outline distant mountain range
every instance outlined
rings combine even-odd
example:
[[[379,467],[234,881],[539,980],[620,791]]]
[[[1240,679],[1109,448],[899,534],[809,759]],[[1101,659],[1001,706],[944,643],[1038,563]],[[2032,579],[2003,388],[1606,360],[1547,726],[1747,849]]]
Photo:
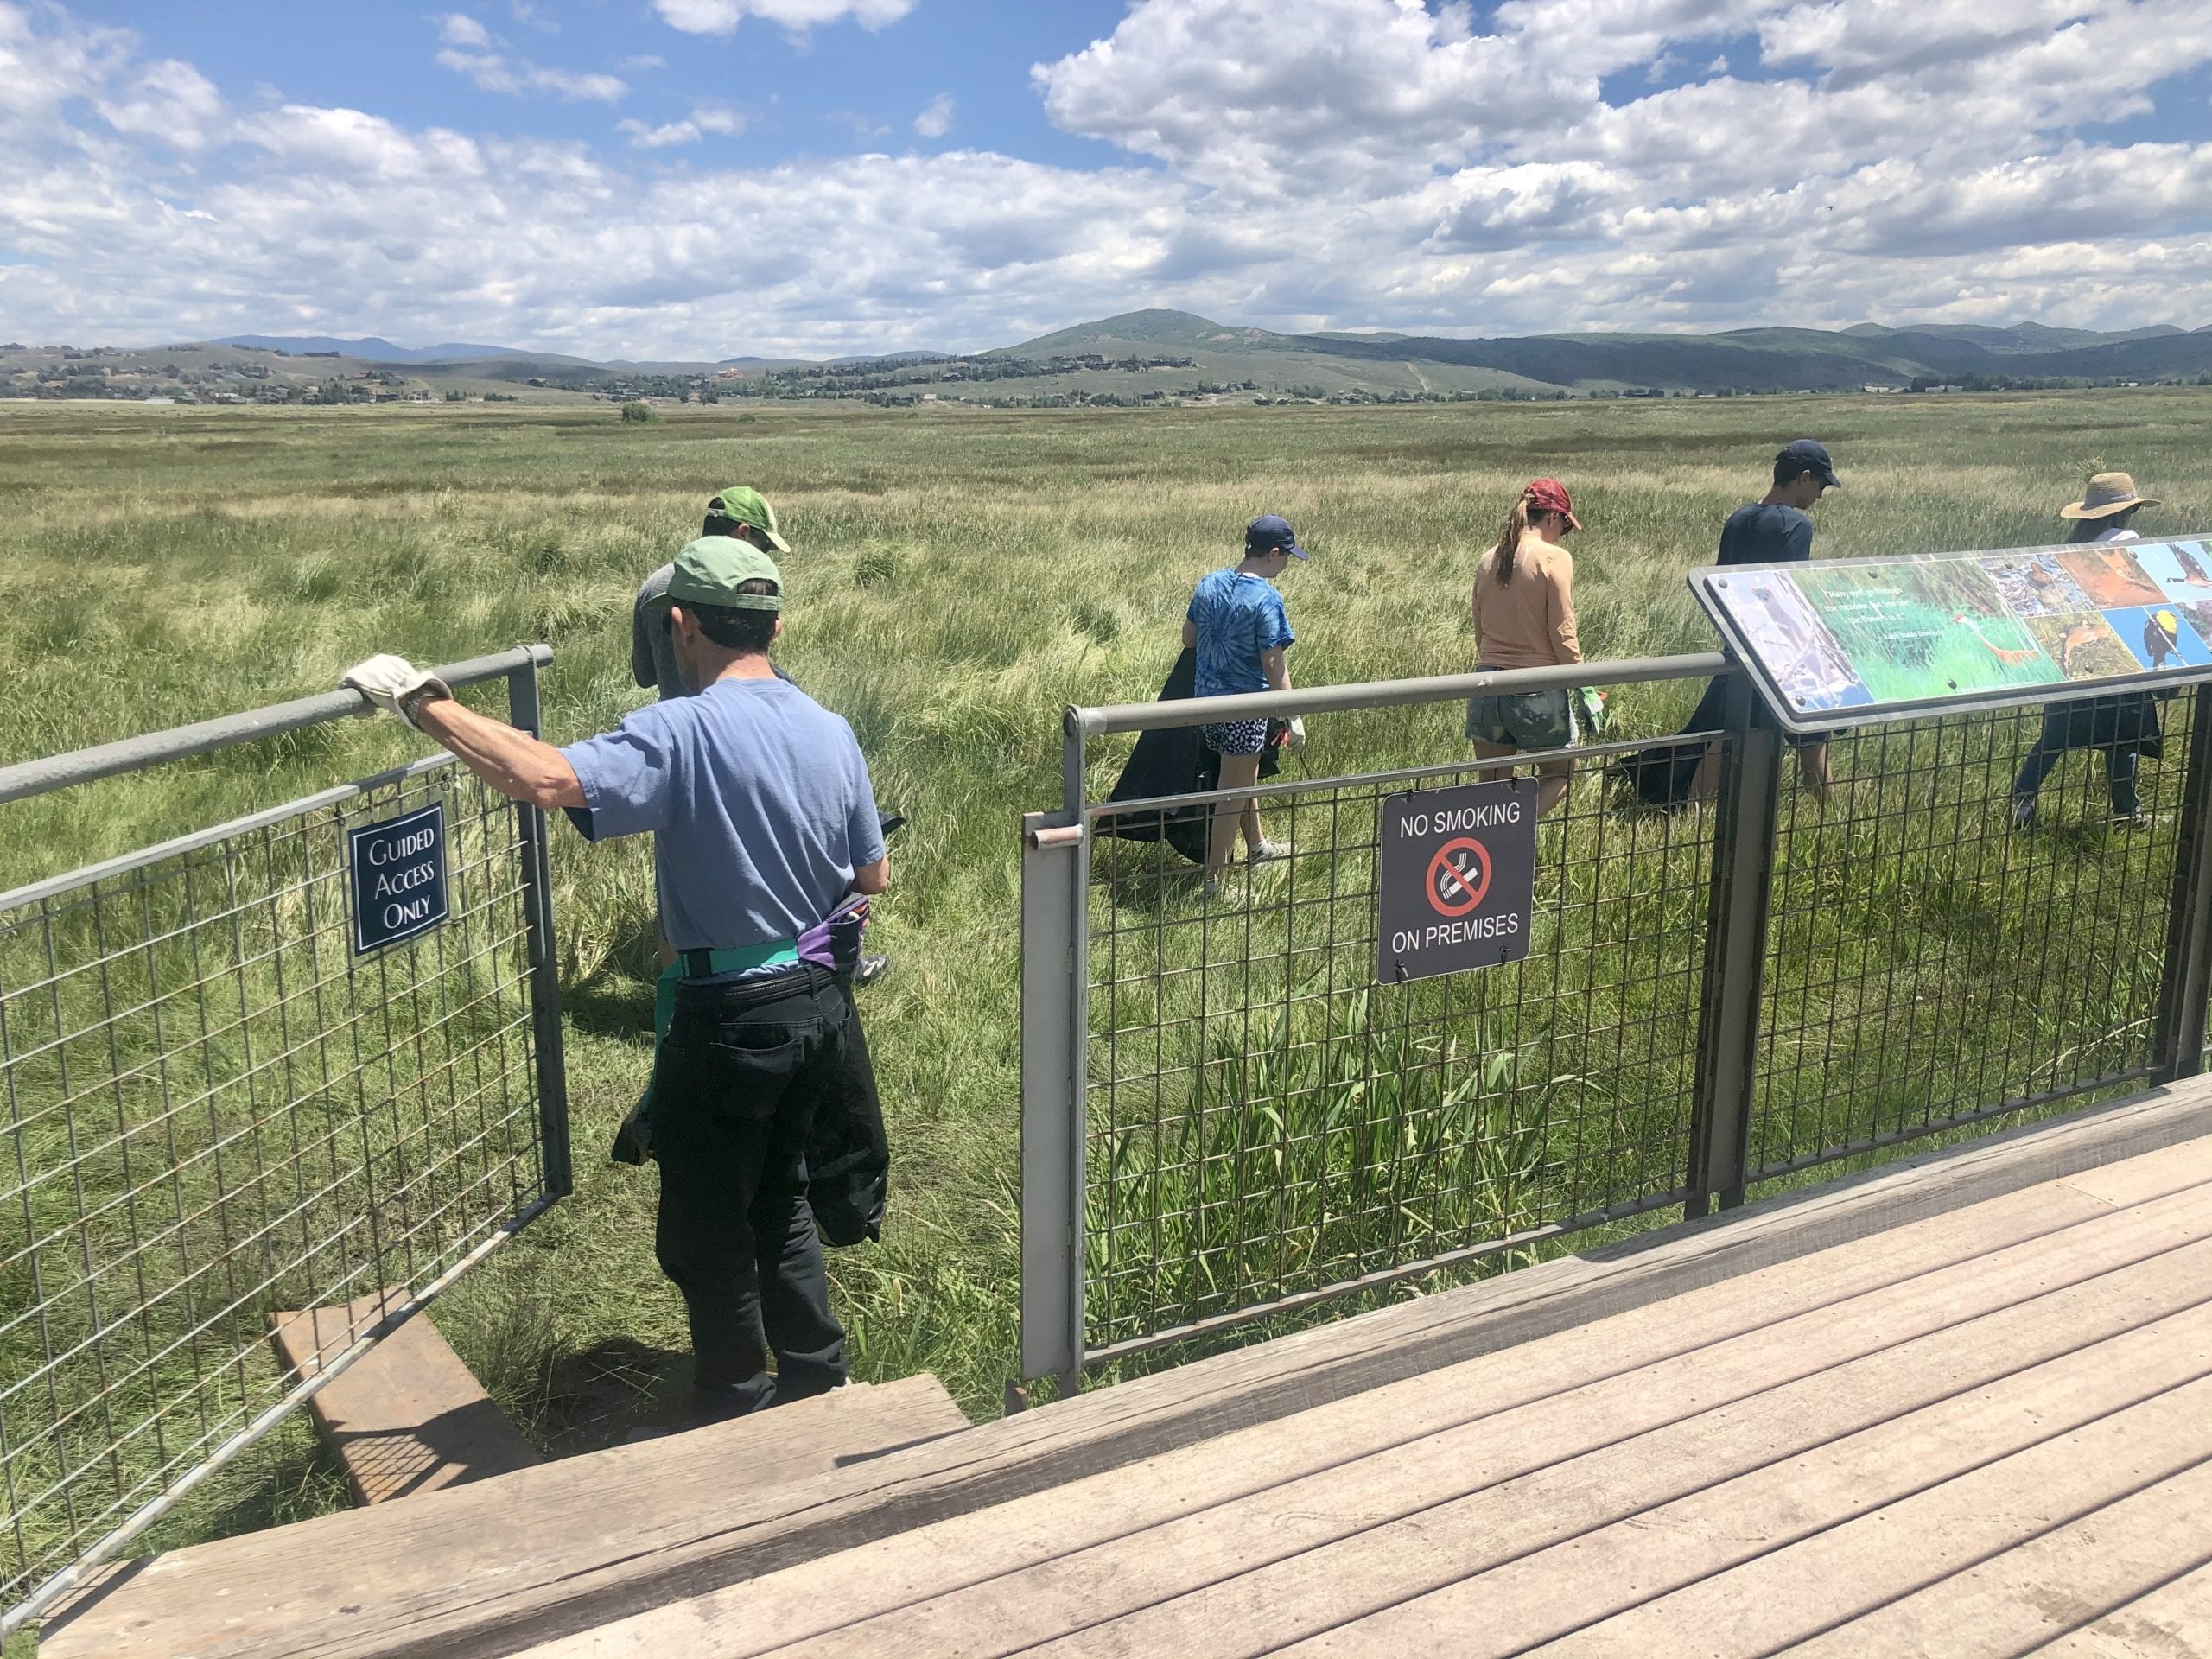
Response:
[[[1337,331],[1287,334],[1169,309],[1144,309],[1085,323],[992,350],[956,355],[918,350],[815,361],[744,355],[709,361],[613,362],[477,342],[405,347],[385,339],[252,334],[147,350],[0,346],[0,396],[202,397],[233,401],[289,401],[346,381],[349,398],[522,397],[526,402],[598,397],[859,397],[899,404],[930,399],[1010,404],[1441,399],[2053,385],[2198,380],[2212,375],[2212,326],[2190,331],[2171,325],[2107,332],[2019,324],[1739,329],[1705,334],[1588,333],[1485,338]]]
[[[1771,327],[1708,334],[1577,334],[1471,338],[1339,332],[1289,334],[1218,322],[1187,312],[1151,308],[1090,322],[965,359],[929,351],[836,358],[818,364],[789,358],[728,357],[711,364],[603,362],[499,346],[454,343],[409,348],[379,338],[236,335],[213,343],[293,353],[334,353],[364,362],[453,365],[505,356],[560,366],[567,378],[596,369],[649,369],[664,374],[696,367],[760,372],[804,368],[910,367],[979,359],[1191,356],[1200,371],[1267,368],[1276,380],[1303,366],[1331,383],[1382,379],[1413,386],[1426,377],[1410,367],[1433,365],[1455,384],[1474,370],[1476,383],[1578,390],[1648,386],[1671,391],[1823,389],[1980,377],[2088,378],[2192,377],[2212,368],[2212,327],[2190,332],[2170,324],[2118,332],[2059,328],[2032,322],[2001,327],[1972,325],[1856,326],[1839,331]]]
[[[1831,389],[1969,378],[2190,378],[2212,369],[2212,327],[2190,332],[2169,325],[2113,333],[2054,328],[2031,322],[2006,327],[1931,325],[1893,328],[1866,323],[1840,331],[1773,327],[1703,334],[1579,334],[1498,338],[1459,338],[1346,333],[1285,334],[1219,323],[1185,312],[1146,309],[1064,330],[1004,350],[1010,356],[1187,353],[1208,367],[1264,358],[1286,369],[1298,359],[1341,371],[1348,365],[1394,365],[1424,378],[1433,371],[1481,371],[1525,385],[1576,390],[1647,387],[1675,391]]]

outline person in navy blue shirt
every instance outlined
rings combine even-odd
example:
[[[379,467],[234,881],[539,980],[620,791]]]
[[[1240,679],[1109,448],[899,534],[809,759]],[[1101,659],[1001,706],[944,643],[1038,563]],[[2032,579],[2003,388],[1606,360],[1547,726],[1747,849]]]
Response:
[[[1186,612],[1181,639],[1197,655],[1193,695],[1198,698],[1290,690],[1285,652],[1295,642],[1284,603],[1275,586],[1293,559],[1308,558],[1287,520],[1266,514],[1247,526],[1243,557],[1236,565],[1211,571],[1199,582]],[[1217,893],[1241,823],[1250,862],[1282,856],[1286,849],[1264,838],[1256,798],[1247,797],[1241,804],[1217,801],[1209,830],[1204,893],[1209,899]],[[1255,786],[1268,734],[1266,719],[1210,723],[1200,727],[1201,741],[1220,758],[1218,787],[1224,791]],[[1294,741],[1302,741],[1302,728],[1294,726]]]
[[[1829,490],[1841,486],[1827,449],[1815,440],[1798,439],[1786,445],[1775,458],[1770,490],[1759,500],[1738,508],[1725,523],[1716,561],[1722,565],[1756,565],[1810,561],[1815,526],[1807,511]],[[1816,800],[1826,802],[1834,786],[1826,734],[1785,734],[1785,741],[1796,755],[1801,783]],[[1708,689],[1687,729],[1710,729],[1724,723],[1726,705],[1725,685],[1717,680]],[[1691,798],[1708,798],[1718,790],[1721,747],[1713,744],[1701,759],[1690,785]],[[1770,721],[1763,701],[1755,705],[1754,719]]]

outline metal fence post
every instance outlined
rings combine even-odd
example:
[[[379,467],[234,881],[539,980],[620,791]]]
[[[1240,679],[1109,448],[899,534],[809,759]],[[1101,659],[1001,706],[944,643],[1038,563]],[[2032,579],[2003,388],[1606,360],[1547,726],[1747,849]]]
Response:
[[[1027,815],[1023,821],[1020,1022],[1021,1112],[1020,1369],[1021,1380],[1053,1376],[1064,1398],[1079,1389],[1085,1344],[1085,1195],[1087,980],[1085,909],[1088,852],[1079,810]],[[1080,795],[1081,738],[1071,734],[1064,767],[1070,792]]]
[[[1082,899],[1082,828],[1065,813],[1030,814],[1024,818],[1021,901],[1020,1371],[1023,1379],[1055,1376],[1064,1396],[1078,1387],[1085,1338],[1084,1281],[1084,1097],[1080,1072],[1080,992],[1071,989],[1083,979],[1076,922]]]
[[[1747,672],[1731,671],[1726,709],[1730,739],[1724,761],[1713,849],[1713,873],[1694,1084],[1687,1216],[1702,1216],[1713,1205],[1732,1208],[1743,1201],[1749,1157],[1751,1097],[1777,836],[1779,790],[1779,734],[1772,726],[1754,724],[1755,694]]]
[[[540,807],[517,802],[530,977],[545,1191],[548,1197],[565,1196],[574,1191],[556,952],[555,944],[546,816]],[[538,734],[541,721],[537,664],[534,658],[511,673],[508,681],[511,723],[520,729]]]
[[[2191,733],[2178,842],[2176,851],[2154,1052],[2158,1081],[2169,1082],[2200,1073],[2204,1068],[2209,1001],[2212,1001],[2212,685],[2199,685],[2191,695]]]

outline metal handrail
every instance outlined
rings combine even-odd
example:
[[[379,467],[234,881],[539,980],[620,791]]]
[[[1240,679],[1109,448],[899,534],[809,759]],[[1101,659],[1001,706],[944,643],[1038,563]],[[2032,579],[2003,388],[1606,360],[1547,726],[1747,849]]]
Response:
[[[358,690],[341,690],[0,768],[0,804],[170,761],[194,757],[373,710],[373,703]],[[450,686],[460,687],[505,677],[527,666],[543,667],[552,661],[551,647],[540,643],[471,659],[431,671]]]
[[[1719,652],[1707,652],[1515,670],[1507,670],[1133,704],[1067,708],[1063,717],[1064,734],[1072,738],[1313,714],[1411,706],[1477,696],[1656,681],[1714,677],[1737,667],[1732,658]]]

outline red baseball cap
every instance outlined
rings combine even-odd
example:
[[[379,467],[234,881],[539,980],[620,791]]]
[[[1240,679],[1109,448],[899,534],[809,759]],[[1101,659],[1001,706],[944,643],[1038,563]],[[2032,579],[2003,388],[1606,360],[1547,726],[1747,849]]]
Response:
[[[1580,530],[1582,526],[1572,510],[1570,497],[1566,488],[1559,480],[1550,478],[1540,478],[1532,481],[1524,490],[1524,497],[1533,508],[1563,513],[1572,529]]]

